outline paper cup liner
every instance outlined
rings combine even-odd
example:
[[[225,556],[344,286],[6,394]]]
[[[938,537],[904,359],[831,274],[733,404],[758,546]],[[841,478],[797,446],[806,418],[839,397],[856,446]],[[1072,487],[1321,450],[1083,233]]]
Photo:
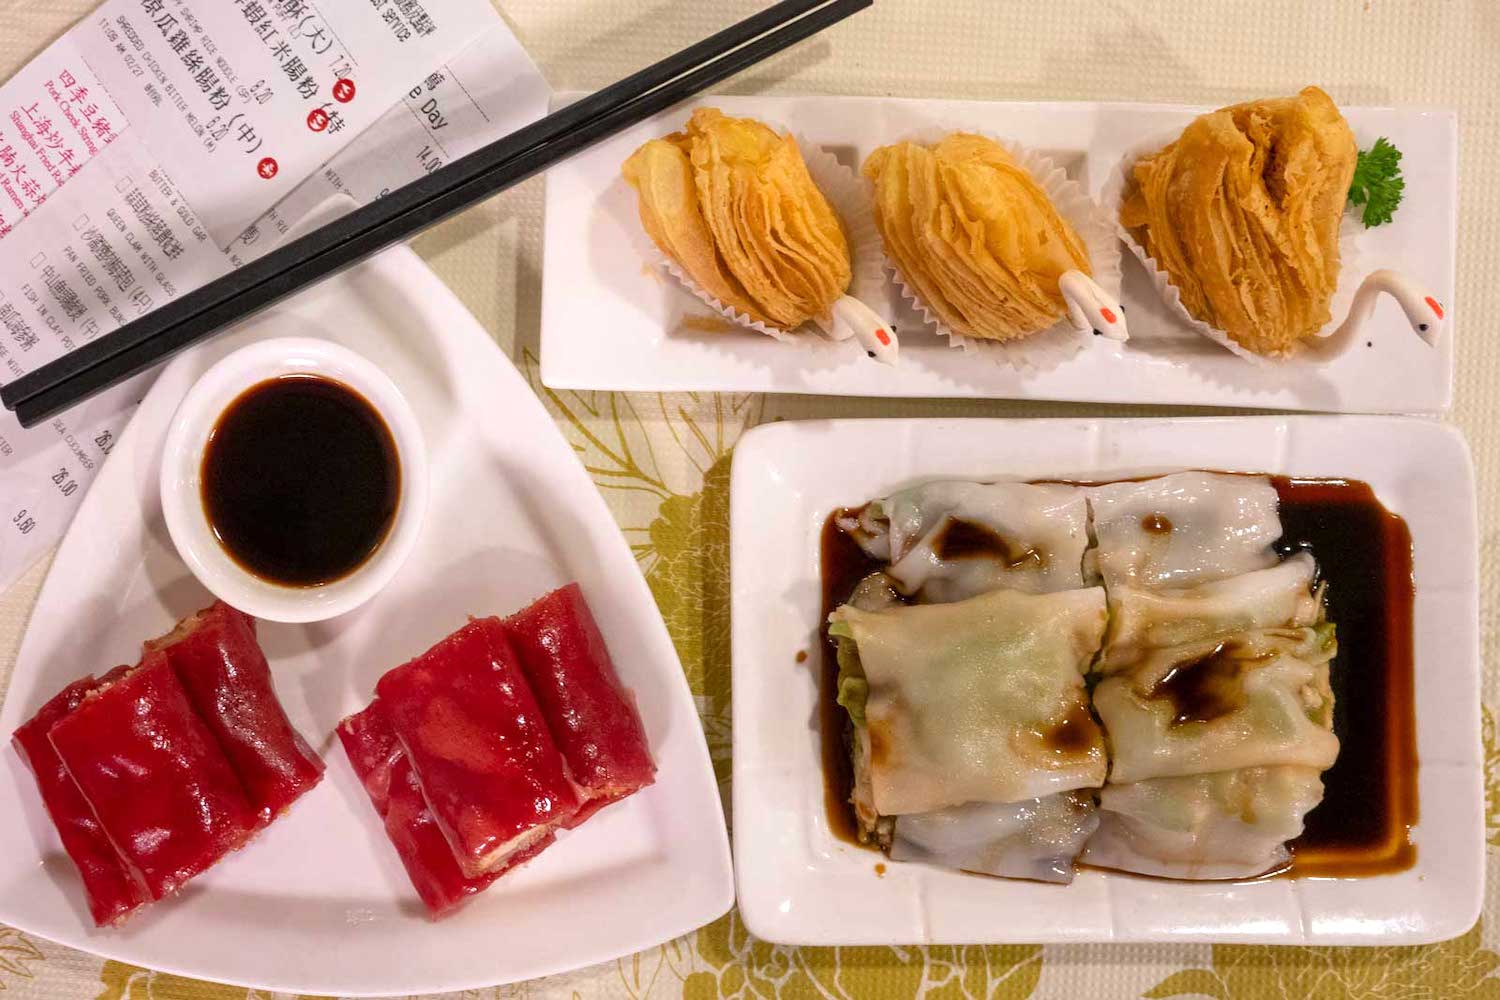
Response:
[[[1157,289],[1161,298],[1185,325],[1239,357],[1255,365],[1265,367],[1291,362],[1322,364],[1332,359],[1296,352],[1285,358],[1268,357],[1249,350],[1235,341],[1224,331],[1193,316],[1183,304],[1180,292],[1163,268],[1119,221],[1120,211],[1132,166],[1142,157],[1154,153],[1177,139],[1181,133],[1181,128],[1130,147],[1112,170],[1101,193],[1101,205],[1119,238],[1140,261]],[[1361,249],[1362,229],[1357,219],[1346,212],[1341,219],[1339,234],[1340,269],[1334,292],[1329,304],[1330,319],[1318,333],[1325,334],[1341,325],[1348,315],[1364,272]]]
[[[1050,158],[1011,141],[982,131],[962,127],[925,129],[905,136],[903,140],[931,145],[957,130],[986,137],[1006,149],[1029,173],[1085,244],[1094,280],[1118,300],[1122,278],[1120,249],[1114,226],[1083,188]],[[902,295],[916,311],[950,346],[1022,370],[1047,370],[1070,358],[1096,339],[1090,330],[1078,331],[1066,316],[1049,328],[1009,341],[997,341],[964,335],[951,330],[909,284],[894,261],[887,257],[886,264]]]
[[[865,183],[854,170],[842,164],[830,153],[796,133],[790,133],[795,140],[814,183],[824,195],[842,224],[851,256],[851,281],[846,293],[884,314],[884,255]],[[690,292],[721,315],[736,324],[788,344],[820,331],[816,324],[807,322],[792,330],[786,330],[758,321],[726,304],[705,290],[673,259],[660,250],[638,224],[632,230],[644,255],[664,268]],[[758,119],[782,135],[790,132],[772,122]]]

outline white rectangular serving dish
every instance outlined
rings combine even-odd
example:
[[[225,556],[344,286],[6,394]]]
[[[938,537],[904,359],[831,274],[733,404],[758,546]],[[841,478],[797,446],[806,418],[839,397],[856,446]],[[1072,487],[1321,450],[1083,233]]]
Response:
[[[731,489],[733,705],[733,841],[740,913],[752,934],[780,944],[839,944],[1198,941],[1281,944],[1416,944],[1457,936],[1474,925],[1484,893],[1482,758],[1479,737],[1479,671],[1475,492],[1468,448],[1457,430],[1428,421],[1371,417],[1270,416],[1227,418],[1006,420],[1000,419],[841,420],[774,423],[750,431],[736,448]],[[1115,478],[1195,467],[1367,480],[1385,506],[1405,518],[1414,540],[1414,656],[1420,822],[1414,832],[1417,862],[1406,872],[1364,878],[1267,880],[1233,883],[1170,882],[1084,869],[1069,887],[989,878],[894,862],[834,838],[826,822],[817,711],[821,530],[828,512],[932,478]]]
[[[1451,406],[1453,322],[1436,350],[1414,336],[1394,301],[1382,299],[1361,341],[1326,366],[1296,361],[1254,366],[1205,339],[1168,312],[1140,264],[1124,249],[1124,302],[1133,339],[1123,347],[1098,339],[1068,360],[1046,370],[1019,371],[995,360],[951,348],[917,317],[888,282],[888,302],[874,303],[897,327],[901,340],[900,365],[892,368],[866,358],[849,343],[835,344],[813,335],[787,345],[750,331],[702,330],[701,320],[718,316],[642,255],[635,195],[620,175],[621,164],[644,141],[680,129],[691,107],[684,104],[586,150],[549,171],[546,192],[541,350],[543,382],[550,387],[646,391],[702,390],[900,397],[1006,398],[1219,406],[1353,412],[1439,412]],[[1125,149],[1181,127],[1208,108],[1099,102],[992,102],[825,96],[709,96],[693,102],[764,120],[804,136],[855,169],[877,147],[925,129],[972,129],[1011,139],[1052,157],[1096,197]],[[1457,121],[1452,111],[1349,107],[1343,109],[1362,148],[1384,135],[1405,152],[1406,198],[1392,223],[1366,232],[1359,244],[1365,265],[1407,270],[1450,308],[1454,306],[1457,182]]]

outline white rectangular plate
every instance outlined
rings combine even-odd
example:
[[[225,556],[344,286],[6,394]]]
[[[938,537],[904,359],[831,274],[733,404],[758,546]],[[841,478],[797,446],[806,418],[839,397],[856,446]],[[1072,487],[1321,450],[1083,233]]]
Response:
[[[1483,802],[1480,746],[1475,493],[1468,449],[1455,429],[1414,419],[1353,417],[1246,417],[1151,420],[846,420],[777,423],[753,429],[736,448],[731,491],[734,847],[741,914],[752,933],[778,943],[809,944],[1200,941],[1293,944],[1384,944],[1429,942],[1459,935],[1475,923],[1483,895]],[[1405,518],[1413,536],[1415,586],[1414,658],[1420,819],[1415,867],[1399,874],[1353,879],[1275,879],[1236,883],[1168,882],[1084,869],[1069,887],[989,878],[888,861],[882,878],[873,871],[881,856],[835,839],[827,827],[817,724],[821,530],[828,512],[931,478],[1116,478],[1186,467],[1356,478],[1369,482],[1385,506]]]
[[[1452,325],[1436,350],[1414,336],[1394,301],[1382,300],[1361,342],[1324,367],[1296,361],[1256,367],[1206,340],[1168,313],[1139,263],[1125,250],[1123,296],[1133,340],[1122,347],[1097,339],[1069,360],[1047,370],[1021,372],[997,361],[951,348],[922,323],[888,283],[888,302],[872,303],[896,323],[901,339],[900,363],[894,368],[866,359],[851,343],[834,344],[813,335],[787,345],[749,331],[694,331],[693,319],[717,315],[642,256],[635,194],[619,175],[622,162],[643,142],[681,128],[690,108],[682,105],[580,153],[551,170],[547,178],[541,347],[543,382],[551,387],[665,391],[703,390],[901,397],[1007,398],[1198,405],[1356,412],[1437,412],[1451,405]],[[972,129],[1008,138],[1051,156],[1096,197],[1126,148],[1181,127],[1206,108],[1088,102],[987,102],[859,97],[713,97],[694,101],[736,115],[761,117],[823,146],[855,170],[874,148],[927,128]],[[1448,111],[1351,107],[1343,109],[1362,148],[1387,135],[1405,154],[1406,198],[1393,223],[1369,231],[1360,243],[1369,266],[1401,268],[1420,280],[1449,307],[1454,306],[1457,142],[1456,115]]]
[[[577,458],[525,381],[456,298],[408,249],[396,247],[279,305],[177,359],[165,370],[118,442],[72,524],[37,602],[0,714],[0,734],[8,735],[69,680],[139,658],[140,643],[210,600],[176,554],[162,520],[157,490],[163,436],[180,399],[199,374],[229,351],[269,335],[313,336],[341,343],[374,361],[397,383],[418,416],[430,456],[430,504],[416,549],[391,584],[367,605],[327,622],[301,626],[261,622],[260,631],[280,696],[294,724],[326,758],[326,779],[252,842],[191,883],[179,897],[146,908],[121,929],[96,930],[90,924],[80,884],[40,803],[31,775],[7,745],[0,755],[0,921],[77,948],[159,970],[289,993],[372,995],[425,993],[494,985],[604,961],[678,936],[720,916],[732,904],[732,877],[722,809],[695,707],[665,627],[627,543]],[[442,922],[429,922],[332,730],[341,718],[367,704],[381,674],[432,645],[472,615],[506,614],[573,578],[582,585],[622,678],[636,696],[658,771],[655,784],[560,837],[553,847]]]

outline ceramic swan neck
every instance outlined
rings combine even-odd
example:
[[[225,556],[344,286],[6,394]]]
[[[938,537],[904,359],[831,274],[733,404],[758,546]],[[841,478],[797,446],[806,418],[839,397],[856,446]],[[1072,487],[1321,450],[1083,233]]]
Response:
[[[1447,313],[1441,303],[1423,288],[1399,272],[1383,269],[1374,271],[1365,277],[1356,291],[1347,316],[1339,326],[1309,342],[1309,347],[1317,354],[1327,356],[1339,354],[1353,342],[1372,315],[1380,294],[1388,294],[1400,305],[1414,333],[1430,346],[1436,346],[1440,341]]]
[[[1123,309],[1117,300],[1086,274],[1078,270],[1070,270],[1061,275],[1058,281],[1058,288],[1067,305],[1070,322],[1079,331],[1092,330],[1094,334],[1119,342],[1127,341],[1129,337]]]
[[[887,365],[895,365],[900,345],[894,331],[872,308],[852,296],[844,295],[833,303],[828,321],[819,321],[819,325],[830,339],[841,341],[854,337],[868,356]]]

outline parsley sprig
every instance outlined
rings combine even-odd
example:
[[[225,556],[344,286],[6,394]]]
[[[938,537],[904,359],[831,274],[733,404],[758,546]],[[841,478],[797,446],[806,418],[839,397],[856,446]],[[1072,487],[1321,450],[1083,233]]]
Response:
[[[1384,137],[1380,137],[1370,149],[1360,151],[1348,196],[1348,202],[1354,205],[1362,205],[1361,221],[1368,228],[1390,222],[1403,197],[1404,185],[1400,164],[1403,154]]]

